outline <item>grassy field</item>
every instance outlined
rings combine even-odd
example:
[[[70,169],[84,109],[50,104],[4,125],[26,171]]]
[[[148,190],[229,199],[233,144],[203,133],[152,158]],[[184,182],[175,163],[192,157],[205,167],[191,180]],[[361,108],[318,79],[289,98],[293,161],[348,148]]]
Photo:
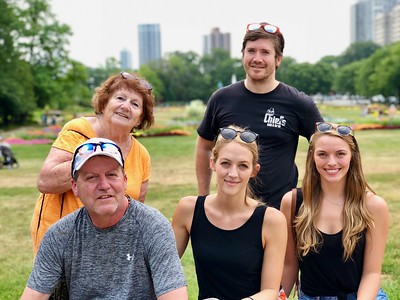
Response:
[[[13,150],[20,163],[20,168],[11,170],[0,169],[0,299],[18,299],[24,287],[32,266],[32,249],[30,239],[29,226],[34,206],[38,196],[36,185],[36,176],[51,145],[14,145]],[[400,233],[400,204],[399,200],[400,188],[400,163],[399,159],[400,141],[400,130],[374,130],[372,131],[357,131],[356,136],[359,142],[362,154],[363,165],[368,181],[378,194],[388,202],[390,210],[390,230],[383,267],[382,285],[392,300],[400,299],[400,259],[399,255],[400,241],[398,237]],[[196,137],[195,130],[188,136],[155,137],[139,139],[150,152],[152,159],[152,174],[146,203],[157,208],[170,220],[178,200],[184,195],[196,195],[196,180],[194,170],[194,153]],[[187,277],[190,299],[197,299],[197,286],[190,246],[182,260]],[[302,177],[307,144],[304,139],[300,139],[299,151],[296,160]],[[172,116],[167,117],[163,114],[159,119],[168,119]],[[173,115],[180,115],[180,111],[172,111]],[[349,114],[348,118],[358,115],[358,113]]]

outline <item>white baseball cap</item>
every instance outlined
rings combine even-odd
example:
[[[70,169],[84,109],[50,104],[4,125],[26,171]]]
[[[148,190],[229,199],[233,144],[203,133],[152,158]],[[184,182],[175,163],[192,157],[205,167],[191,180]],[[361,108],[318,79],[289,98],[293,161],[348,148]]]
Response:
[[[102,155],[107,156],[113,158],[124,168],[124,161],[123,156],[121,150],[117,144],[111,140],[103,138],[92,138],[79,145],[74,152],[71,169],[71,176],[74,177],[76,171],[80,170],[85,163],[92,157]]]

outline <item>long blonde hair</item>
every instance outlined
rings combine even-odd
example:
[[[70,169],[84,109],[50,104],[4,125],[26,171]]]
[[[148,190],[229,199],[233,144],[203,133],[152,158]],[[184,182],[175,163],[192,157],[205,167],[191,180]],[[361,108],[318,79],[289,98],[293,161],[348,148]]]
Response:
[[[317,216],[320,212],[322,197],[321,181],[320,176],[316,168],[314,157],[315,143],[321,136],[326,135],[338,137],[345,141],[350,146],[351,154],[351,159],[349,169],[346,177],[345,196],[345,201],[343,215],[343,227],[342,242],[344,249],[343,258],[346,262],[352,255],[357,243],[366,229],[374,227],[373,219],[366,206],[366,196],[367,190],[375,193],[367,183],[362,169],[361,158],[358,143],[353,135],[343,136],[333,130],[328,132],[315,132],[311,138],[306,160],[306,165],[302,188],[303,196],[303,203],[300,208],[299,213],[295,220],[297,254],[299,257],[307,255],[311,251],[318,252],[319,247],[323,242],[321,233],[317,230],[316,225]]]

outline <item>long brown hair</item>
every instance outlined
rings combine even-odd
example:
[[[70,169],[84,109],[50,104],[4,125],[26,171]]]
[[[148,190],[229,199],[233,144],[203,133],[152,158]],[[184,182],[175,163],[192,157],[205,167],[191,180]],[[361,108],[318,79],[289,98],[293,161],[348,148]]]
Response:
[[[343,215],[343,226],[342,243],[344,248],[343,259],[348,260],[352,255],[358,241],[366,229],[374,226],[373,219],[366,206],[366,196],[367,190],[375,193],[367,183],[362,168],[360,150],[357,141],[353,135],[343,136],[334,130],[327,132],[315,132],[311,138],[306,160],[305,172],[302,185],[303,199],[303,203],[300,208],[299,213],[295,220],[295,227],[297,239],[297,253],[299,257],[304,256],[311,251],[318,252],[319,246],[323,243],[321,233],[317,230],[316,225],[317,217],[320,211],[323,194],[321,187],[321,182],[320,175],[316,168],[314,157],[315,143],[321,136],[326,135],[338,137],[345,141],[350,146],[351,154],[351,159],[349,169],[346,177],[345,196],[345,201]]]

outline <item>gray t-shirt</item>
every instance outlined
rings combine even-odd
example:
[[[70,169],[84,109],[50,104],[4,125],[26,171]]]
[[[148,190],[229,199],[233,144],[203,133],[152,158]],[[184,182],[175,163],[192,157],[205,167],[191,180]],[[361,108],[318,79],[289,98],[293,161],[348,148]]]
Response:
[[[163,294],[186,285],[183,269],[177,251],[174,235],[169,221],[157,210],[134,200],[130,200],[129,208],[121,220],[113,227],[102,229],[95,227],[92,223],[85,207],[78,210],[65,217],[52,226],[45,235],[38,251],[32,272],[26,285],[34,290],[50,295],[62,276],[66,278],[70,299],[154,299]]]

